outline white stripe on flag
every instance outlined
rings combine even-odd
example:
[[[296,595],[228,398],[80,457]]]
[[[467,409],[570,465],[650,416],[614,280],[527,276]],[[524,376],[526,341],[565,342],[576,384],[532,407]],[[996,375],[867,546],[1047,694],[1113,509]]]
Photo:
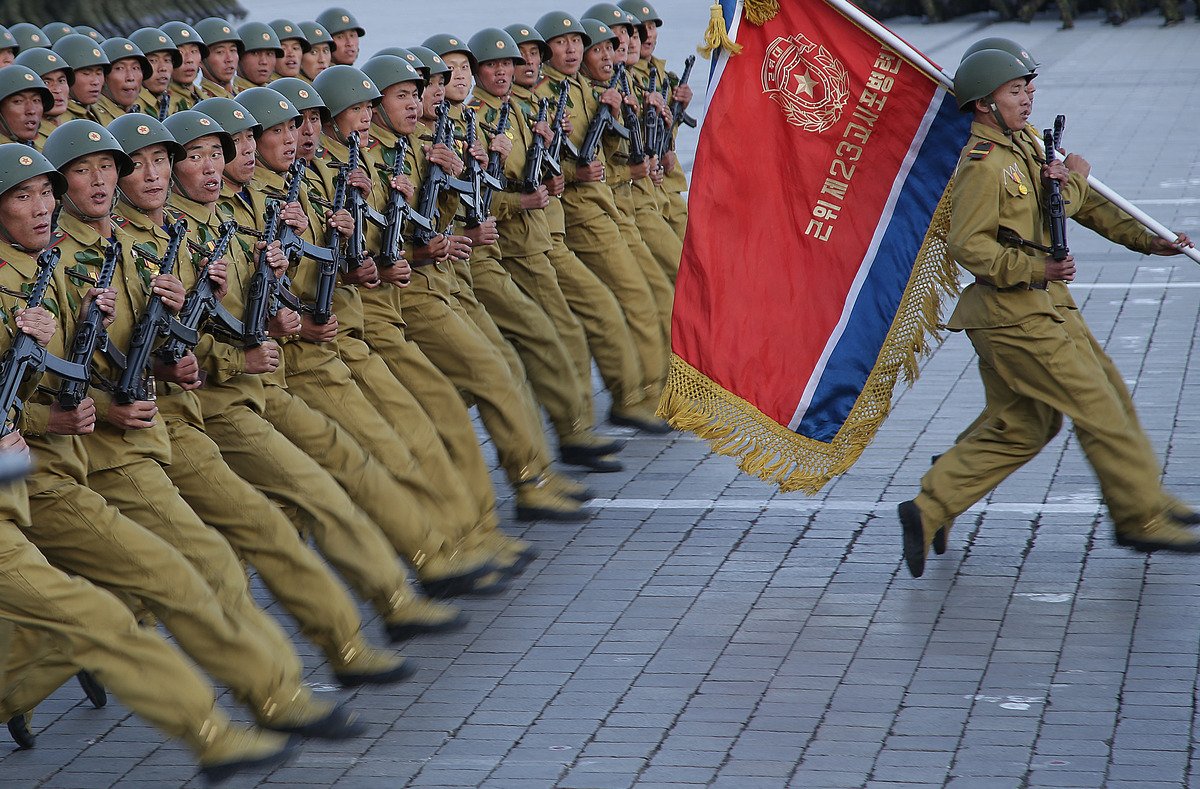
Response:
[[[913,164],[940,109],[946,90],[937,88],[898,172],[893,184],[879,222],[874,232],[871,242],[846,298],[839,321],[828,340],[809,380],[795,413],[787,426],[793,431],[797,430],[811,404],[830,357],[844,333],[862,287],[875,261],[881,241],[889,226],[898,198]]]
[[[708,91],[705,104],[704,115],[699,120],[701,128],[706,117],[708,109],[711,105],[713,96],[731,56],[726,50],[721,49],[709,82]],[[737,0],[733,16],[733,23],[728,31],[730,39],[736,42],[741,23],[744,0]],[[698,135],[700,129],[696,129]]]

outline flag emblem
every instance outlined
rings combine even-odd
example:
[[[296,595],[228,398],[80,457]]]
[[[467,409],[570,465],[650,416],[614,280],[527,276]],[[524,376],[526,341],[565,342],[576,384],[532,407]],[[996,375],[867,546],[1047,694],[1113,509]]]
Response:
[[[849,76],[843,64],[831,55],[824,46],[817,46],[802,33],[789,37],[777,37],[767,48],[762,67],[762,84],[764,93],[782,108],[788,123],[805,131],[819,133],[831,128],[841,117],[849,96]]]

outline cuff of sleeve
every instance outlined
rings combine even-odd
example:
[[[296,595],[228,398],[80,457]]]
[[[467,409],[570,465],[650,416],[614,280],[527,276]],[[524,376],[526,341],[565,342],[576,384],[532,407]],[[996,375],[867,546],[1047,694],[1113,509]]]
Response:
[[[17,427],[24,436],[38,436],[46,434],[48,426],[50,411],[50,405],[42,403],[28,403],[23,413],[21,421]]]

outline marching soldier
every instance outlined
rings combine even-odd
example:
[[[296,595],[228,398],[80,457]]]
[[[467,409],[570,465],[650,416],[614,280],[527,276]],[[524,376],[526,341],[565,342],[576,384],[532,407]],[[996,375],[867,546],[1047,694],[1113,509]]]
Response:
[[[128,112],[139,113],[156,113],[158,107],[143,108],[140,103],[144,76],[152,73],[149,61],[137,45],[127,38],[108,38],[100,45],[110,62],[101,96],[92,109],[101,124],[105,125]]]
[[[238,74],[234,81],[239,92],[254,87],[267,85],[275,73],[277,61],[283,57],[284,49],[273,28],[261,22],[247,22],[238,28],[238,34],[243,42],[244,49],[239,57]]]
[[[44,111],[34,146],[40,148],[46,138],[57,126],[59,121],[66,112],[70,96],[70,86],[74,79],[73,71],[62,57],[51,50],[37,48],[24,53],[15,63],[30,69],[40,76],[53,100],[52,106]],[[0,83],[4,78],[4,70],[0,70]]]
[[[318,25],[322,25],[332,38],[333,46],[331,46],[333,65],[354,65],[358,57],[360,44],[359,39],[366,35],[366,31],[348,10],[338,7],[332,7],[319,14],[316,21]]]
[[[160,29],[169,36],[178,49],[182,61],[172,72],[168,89],[171,103],[170,112],[174,112],[189,109],[204,98],[194,82],[200,73],[202,61],[207,55],[208,49],[196,29],[183,22],[171,21],[163,24]]]
[[[336,47],[336,43],[324,27],[314,22],[302,21],[298,25],[309,41],[309,47],[301,57],[301,72],[299,76],[310,82],[320,73],[332,64],[332,53]]]
[[[301,65],[304,54],[311,50],[311,44],[302,28],[295,23],[284,19],[277,19],[270,23],[279,40],[283,54],[277,58],[273,79],[299,76],[301,72]]]
[[[232,98],[238,89],[235,79],[240,57],[244,51],[244,43],[232,24],[224,19],[210,17],[196,23],[195,29],[200,36],[207,49],[201,63],[202,78],[199,87],[200,95],[205,98],[214,97]]]
[[[54,108],[54,97],[37,72],[25,66],[15,63],[0,69],[0,139],[4,142],[15,142],[33,146],[41,128],[44,115]]]
[[[70,86],[71,97],[63,120],[82,118],[100,122],[94,110],[95,105],[101,97],[110,65],[107,55],[102,50],[100,44],[81,34],[72,34],[59,40],[52,49],[73,69],[73,80]]]
[[[150,69],[143,77],[143,84],[139,99],[143,111],[160,119],[165,117],[171,112],[171,104],[170,88],[174,72],[183,65],[183,56],[174,41],[162,29],[147,27],[138,30],[130,35],[130,40],[143,52]]]

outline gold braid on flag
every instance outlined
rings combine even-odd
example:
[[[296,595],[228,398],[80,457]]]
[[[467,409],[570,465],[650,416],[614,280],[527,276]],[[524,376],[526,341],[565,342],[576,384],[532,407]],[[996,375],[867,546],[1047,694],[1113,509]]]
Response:
[[[745,0],[744,5],[746,20],[755,25],[761,26],[775,18],[780,9],[778,0]]]
[[[942,298],[958,293],[958,269],[947,248],[952,178],[939,202],[916,259],[914,268],[874,367],[843,425],[828,444],[801,435],[767,417],[745,399],[727,391],[674,353],[658,414],[677,429],[692,432],[710,441],[714,452],[738,458],[740,470],[777,485],[784,492],[800,490],[813,495],[834,477],[850,470],[889,414],[894,388],[901,375],[909,385],[918,377],[920,360],[931,352],[938,337]]]
[[[704,58],[709,59],[714,51],[718,49],[723,49],[731,55],[736,55],[741,52],[742,46],[733,41],[729,36],[724,17],[722,6],[717,2],[710,6],[710,20],[704,35],[704,43],[696,49]]]

